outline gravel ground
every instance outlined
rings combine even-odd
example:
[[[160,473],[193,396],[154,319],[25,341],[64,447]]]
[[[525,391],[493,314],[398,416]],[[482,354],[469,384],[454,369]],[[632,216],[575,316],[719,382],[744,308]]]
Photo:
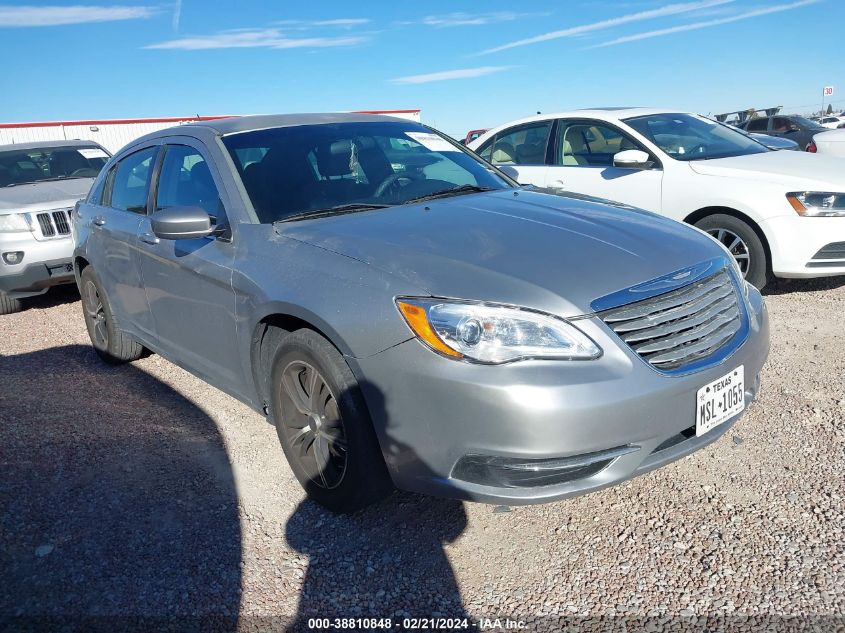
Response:
[[[701,452],[620,486],[561,503],[508,509],[399,494],[356,516],[337,518],[306,499],[282,457],[274,429],[250,409],[155,355],[118,369],[101,364],[89,347],[77,296],[68,290],[39,299],[26,312],[0,318],[0,629],[6,616],[90,618],[86,625],[102,624],[106,616],[138,617],[131,621],[146,629],[155,615],[183,629],[204,615],[203,629],[283,628],[312,616],[429,616],[490,618],[510,616],[534,621],[530,628],[557,630],[563,625],[608,629],[646,617],[653,630],[720,616],[722,623],[751,622],[750,628],[811,625],[825,632],[845,625],[845,595],[845,279],[777,283],[767,294],[772,323],[772,353],[763,373],[763,394],[731,432]],[[5,620],[10,629],[49,620]]]

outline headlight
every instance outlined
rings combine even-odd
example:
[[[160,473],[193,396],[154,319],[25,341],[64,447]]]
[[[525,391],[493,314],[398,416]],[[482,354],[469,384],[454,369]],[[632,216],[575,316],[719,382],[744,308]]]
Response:
[[[830,217],[845,216],[845,193],[831,192],[793,192],[785,194],[790,204],[799,215],[809,217]]]
[[[12,214],[0,215],[0,233],[30,232],[30,227],[23,214],[13,213]]]
[[[399,298],[395,303],[414,334],[429,347],[445,356],[489,364],[496,364],[523,359],[557,359],[561,360],[594,359],[601,355],[601,349],[586,335],[570,323],[550,315],[517,308],[456,301],[433,299]]]

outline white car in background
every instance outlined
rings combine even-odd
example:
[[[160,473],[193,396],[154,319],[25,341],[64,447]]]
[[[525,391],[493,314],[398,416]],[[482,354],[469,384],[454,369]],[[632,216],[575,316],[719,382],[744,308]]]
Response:
[[[736,130],[694,114],[643,108],[605,108],[533,116],[494,128],[471,143],[469,147],[522,183],[553,190],[594,196],[649,210],[697,226],[722,243],[734,256],[746,280],[762,289],[770,276],[804,278],[845,274],[845,160],[802,152],[775,152]]]
[[[821,118],[818,120],[819,124],[826,128],[833,129],[837,129],[841,125],[845,124],[845,117],[833,115],[829,115]]]

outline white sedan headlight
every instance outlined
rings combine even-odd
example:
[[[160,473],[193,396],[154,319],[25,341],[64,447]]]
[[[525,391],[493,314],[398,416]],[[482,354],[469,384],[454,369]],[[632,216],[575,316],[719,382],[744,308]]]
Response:
[[[518,308],[448,300],[415,298],[398,298],[395,303],[414,334],[429,347],[445,356],[488,364],[498,364],[523,359],[548,359],[569,360],[598,358],[603,352],[589,337],[572,324],[551,315]]]
[[[790,204],[799,215],[809,217],[845,217],[845,193],[835,192],[789,192],[786,196]]]
[[[19,213],[13,213],[11,214],[0,215],[0,233],[6,233],[29,232],[31,231],[30,227],[24,215]]]

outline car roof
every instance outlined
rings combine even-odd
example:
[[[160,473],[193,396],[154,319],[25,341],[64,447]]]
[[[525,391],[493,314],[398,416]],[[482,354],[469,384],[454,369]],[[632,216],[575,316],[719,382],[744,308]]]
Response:
[[[23,150],[37,149],[59,147],[92,147],[90,146],[101,147],[97,142],[85,140],[74,139],[72,140],[62,140],[42,141],[10,144],[6,145],[0,145],[0,151]]]
[[[504,129],[523,124],[553,119],[570,118],[595,119],[610,121],[617,121],[639,116],[645,116],[657,114],[669,114],[686,113],[682,110],[677,110],[662,108],[640,107],[617,107],[596,107],[592,108],[539,114],[507,122],[490,129],[481,137],[471,143],[477,144],[480,139],[489,140],[493,134],[497,134]]]
[[[303,113],[297,114],[257,115],[237,116],[195,122],[173,126],[149,133],[134,140],[122,148],[119,153],[124,154],[129,150],[134,151],[138,146],[164,137],[177,136],[190,136],[208,141],[210,137],[226,135],[259,130],[307,125],[371,122],[401,122],[413,124],[411,121],[397,117],[357,113]]]
[[[685,111],[661,108],[637,107],[596,107],[584,109],[547,113],[543,113],[508,122],[490,130],[487,132],[496,131],[518,124],[562,118],[592,118],[602,120],[616,121],[634,117],[658,114],[672,114],[681,113]]]
[[[222,135],[272,128],[290,127],[294,126],[345,123],[368,122],[381,121],[385,122],[408,121],[404,119],[382,115],[378,115],[354,113],[303,113],[293,114],[256,115],[233,117],[191,123],[180,126],[176,129],[182,130],[194,128],[209,128]]]

